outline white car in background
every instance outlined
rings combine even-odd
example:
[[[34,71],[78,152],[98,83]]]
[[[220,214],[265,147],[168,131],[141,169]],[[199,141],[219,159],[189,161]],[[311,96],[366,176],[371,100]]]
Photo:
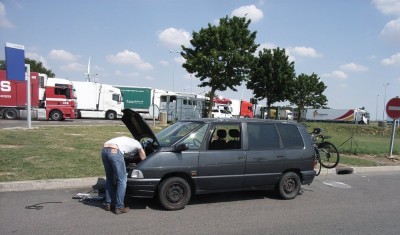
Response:
[[[219,109],[213,108],[215,109],[212,109],[211,117],[214,118],[232,118],[232,114],[228,111],[224,109]]]

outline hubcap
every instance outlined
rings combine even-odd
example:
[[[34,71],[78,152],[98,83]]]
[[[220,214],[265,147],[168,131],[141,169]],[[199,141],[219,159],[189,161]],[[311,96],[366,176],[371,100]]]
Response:
[[[286,193],[290,193],[293,192],[296,187],[296,183],[294,179],[292,178],[288,179],[287,179],[284,185],[284,190]]]
[[[184,190],[182,186],[178,184],[174,184],[172,185],[171,185],[166,193],[167,200],[171,203],[179,203],[182,199],[184,195]]]

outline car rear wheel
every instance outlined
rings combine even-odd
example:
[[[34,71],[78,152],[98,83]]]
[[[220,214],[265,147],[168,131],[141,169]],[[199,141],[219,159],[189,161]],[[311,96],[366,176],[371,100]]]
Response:
[[[281,197],[286,200],[294,199],[299,193],[301,186],[300,177],[294,172],[288,172],[284,174],[283,174],[278,185],[278,190]]]
[[[160,203],[165,209],[170,210],[178,210],[182,209],[186,206],[189,201],[191,197],[191,190],[190,186],[186,180],[182,178],[178,177],[171,177],[161,182],[158,188],[158,198]]]

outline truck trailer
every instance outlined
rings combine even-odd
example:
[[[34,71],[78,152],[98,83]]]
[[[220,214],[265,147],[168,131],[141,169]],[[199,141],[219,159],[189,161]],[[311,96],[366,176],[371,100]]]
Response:
[[[314,121],[337,122],[345,122],[359,124],[369,124],[370,116],[368,112],[362,109],[307,109],[303,111],[302,117],[307,121]]]
[[[60,121],[66,119],[74,119],[76,116],[76,99],[72,83],[67,80],[63,79],[48,78],[46,74],[42,74],[35,72],[31,72],[30,75],[31,97],[31,117],[35,119]],[[28,114],[27,111],[27,81],[23,81],[7,80],[5,70],[0,70],[0,117],[7,119],[11,119],[26,118]]]
[[[77,110],[78,114],[78,118],[104,118],[109,120],[113,120],[122,117],[122,110],[124,109],[124,105],[120,89],[111,85],[94,82],[86,81],[71,81],[74,87],[78,102]]]
[[[153,113],[152,106],[154,103],[154,119],[158,119],[158,112],[160,104],[160,95],[167,92],[162,90],[157,89],[153,89],[149,87],[141,87],[129,86],[115,85],[115,87],[119,88],[121,91],[125,109],[131,109],[139,113],[143,118],[148,119],[153,119],[153,115],[150,114]]]

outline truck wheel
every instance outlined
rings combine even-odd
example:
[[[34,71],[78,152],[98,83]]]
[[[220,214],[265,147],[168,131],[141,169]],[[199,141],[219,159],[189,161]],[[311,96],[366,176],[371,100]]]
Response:
[[[59,121],[63,120],[63,116],[61,112],[58,110],[53,110],[50,114],[50,119],[54,121]]]
[[[300,178],[295,172],[288,172],[284,174],[281,178],[277,188],[280,195],[283,199],[287,200],[294,199],[299,193],[301,185]]]
[[[117,118],[117,116],[115,112],[113,111],[108,111],[106,114],[106,119],[111,120],[113,120]]]
[[[158,188],[158,198],[160,203],[165,209],[170,210],[178,210],[182,209],[186,206],[189,201],[191,197],[191,189],[188,183],[185,179],[178,177],[171,177],[161,182]]]
[[[5,118],[5,119],[9,119],[12,120],[17,119],[18,115],[18,114],[17,110],[13,109],[6,109],[3,114]]]

